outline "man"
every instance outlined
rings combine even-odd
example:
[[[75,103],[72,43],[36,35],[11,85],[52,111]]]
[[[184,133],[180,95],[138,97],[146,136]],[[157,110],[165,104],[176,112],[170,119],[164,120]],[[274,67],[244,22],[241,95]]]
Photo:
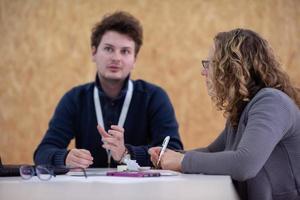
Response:
[[[166,136],[171,136],[168,148],[179,149],[183,148],[178,131],[178,126],[172,105],[165,91],[154,85],[141,80],[130,80],[130,73],[134,67],[138,53],[142,44],[142,28],[138,20],[128,13],[124,12],[116,12],[103,18],[101,22],[95,25],[92,31],[91,39],[92,59],[97,68],[97,74],[95,82],[85,84],[74,88],[65,94],[58,105],[44,137],[34,154],[34,160],[36,164],[49,164],[57,166],[62,165],[85,168],[90,167],[114,167],[129,157],[142,166],[149,166],[151,163],[147,152],[149,147],[160,145]],[[74,137],[76,148],[67,150],[67,146]]]

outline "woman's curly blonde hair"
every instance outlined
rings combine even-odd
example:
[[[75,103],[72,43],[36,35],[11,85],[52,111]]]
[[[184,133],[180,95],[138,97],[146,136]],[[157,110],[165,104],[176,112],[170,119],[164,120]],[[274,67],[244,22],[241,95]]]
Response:
[[[300,100],[299,91],[297,88],[293,87],[287,74],[282,69],[280,64],[276,59],[271,48],[266,40],[261,37],[256,33],[250,30],[244,29],[235,29],[228,32],[221,32],[216,35],[214,39],[214,44],[215,50],[211,62],[211,69],[214,94],[212,98],[219,110],[224,110],[224,114],[230,121],[232,126],[236,128],[239,122],[240,115],[249,101],[251,100],[260,89],[267,87],[279,89],[285,93],[300,107]]]

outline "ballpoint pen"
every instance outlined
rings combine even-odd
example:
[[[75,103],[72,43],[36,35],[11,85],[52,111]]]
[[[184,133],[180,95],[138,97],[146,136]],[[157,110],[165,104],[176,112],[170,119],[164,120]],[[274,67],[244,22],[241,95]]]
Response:
[[[170,136],[166,136],[163,142],[161,151],[160,152],[158,160],[156,165],[158,166],[162,156],[166,149],[170,139]]]

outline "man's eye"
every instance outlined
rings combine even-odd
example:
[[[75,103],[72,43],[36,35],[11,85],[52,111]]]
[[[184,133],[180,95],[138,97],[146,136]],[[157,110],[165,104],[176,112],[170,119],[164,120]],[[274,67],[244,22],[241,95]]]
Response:
[[[114,50],[110,47],[104,47],[104,50],[108,52],[112,52]]]
[[[132,53],[127,49],[125,49],[120,52],[125,55]]]

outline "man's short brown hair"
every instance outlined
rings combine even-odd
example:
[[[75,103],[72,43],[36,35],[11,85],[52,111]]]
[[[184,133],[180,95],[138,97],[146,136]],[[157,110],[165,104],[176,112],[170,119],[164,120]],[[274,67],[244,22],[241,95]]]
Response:
[[[91,41],[91,46],[96,48],[97,49],[99,44],[101,41],[103,35],[108,31],[115,31],[121,34],[124,34],[130,37],[135,43],[135,55],[136,57],[138,53],[142,44],[143,36],[143,30],[141,25],[138,19],[135,18],[135,17],[128,13],[123,11],[119,11],[112,14],[106,15],[105,15],[101,21],[94,26],[92,30]]]

